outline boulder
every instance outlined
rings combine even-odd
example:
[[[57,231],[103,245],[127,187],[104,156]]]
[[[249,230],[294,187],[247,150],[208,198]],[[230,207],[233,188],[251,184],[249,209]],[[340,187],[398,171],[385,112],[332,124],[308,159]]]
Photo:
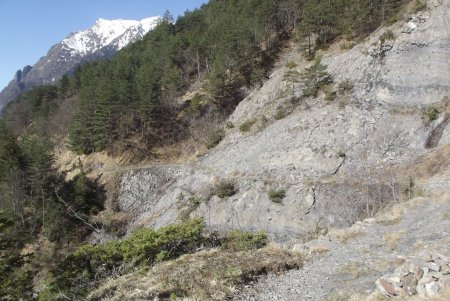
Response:
[[[398,292],[395,289],[393,285],[384,279],[382,278],[381,278],[376,281],[376,284],[378,288],[381,292],[384,295],[388,297],[393,297],[398,296]]]

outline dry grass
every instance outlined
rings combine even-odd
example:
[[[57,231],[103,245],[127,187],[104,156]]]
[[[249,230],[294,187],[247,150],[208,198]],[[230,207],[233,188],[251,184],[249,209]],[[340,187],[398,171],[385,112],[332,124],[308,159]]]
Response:
[[[278,273],[300,267],[302,263],[302,257],[298,254],[270,246],[263,249],[243,252],[227,252],[216,249],[183,256],[178,259],[157,265],[144,275],[138,272],[118,278],[104,285],[90,295],[88,300],[153,300],[156,296],[162,300],[168,300],[175,295],[178,301],[181,297],[187,300],[223,300],[234,293],[239,286],[256,278],[257,276],[271,272]]]
[[[403,208],[397,205],[389,208],[387,212],[382,215],[381,217],[377,218],[376,222],[381,225],[386,226],[398,224],[401,220],[404,212]]]
[[[330,231],[330,234],[336,238],[339,242],[344,244],[347,243],[348,240],[358,238],[356,237],[360,237],[366,234],[365,232],[359,230],[349,229],[335,229]]]
[[[373,269],[364,263],[360,262],[350,262],[338,269],[339,273],[351,275],[352,279],[357,279],[362,276],[368,273]]]
[[[447,220],[450,219],[450,212],[448,211],[444,212],[443,212],[441,216],[442,221],[443,220]]]
[[[309,251],[311,255],[312,254],[323,254],[331,250],[325,245],[319,244],[320,245],[315,245],[311,247]]]
[[[391,268],[400,266],[406,262],[406,259],[402,257],[396,257],[398,258],[390,259],[381,259],[375,262],[374,265],[377,269],[381,271],[385,271]]]
[[[388,250],[393,250],[397,244],[398,244],[400,239],[405,235],[407,231],[403,229],[404,230],[399,230],[399,231],[386,234],[383,236],[382,241],[385,245]]]

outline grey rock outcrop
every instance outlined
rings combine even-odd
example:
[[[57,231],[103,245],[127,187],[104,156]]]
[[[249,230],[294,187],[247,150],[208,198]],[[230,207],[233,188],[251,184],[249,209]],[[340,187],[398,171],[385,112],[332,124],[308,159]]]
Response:
[[[412,22],[418,27],[408,34],[401,31],[406,22],[395,24],[391,28],[395,38],[381,43],[379,38],[387,29],[379,29],[365,42],[347,51],[335,47],[324,53],[322,60],[333,77],[336,85],[345,80],[350,80],[354,85],[353,89],[330,103],[322,97],[303,101],[295,107],[290,103],[291,95],[302,95],[302,84],[294,85],[286,83],[283,78],[287,69],[282,62],[272,73],[269,80],[240,103],[228,121],[236,127],[226,130],[226,138],[213,150],[172,177],[170,183],[152,186],[145,181],[139,180],[146,170],[131,171],[122,181],[122,191],[127,187],[147,187],[152,192],[139,196],[141,205],[137,207],[131,229],[138,224],[158,227],[176,221],[181,209],[174,205],[177,194],[186,192],[205,200],[191,212],[191,216],[203,216],[210,227],[222,229],[235,228],[266,231],[271,237],[282,241],[306,236],[317,228],[340,227],[348,226],[360,218],[368,217],[391,201],[407,198],[403,193],[415,172],[410,168],[431,151],[443,147],[450,142],[449,127],[445,122],[446,98],[450,93],[450,39],[448,23],[450,16],[450,1],[446,0],[438,6],[411,17],[407,22]],[[226,199],[211,196],[215,184],[221,181],[232,181],[238,189],[238,193]],[[283,60],[297,62],[299,72],[309,65],[298,50],[292,50]],[[436,121],[426,121],[425,110],[432,104],[442,106],[443,110]],[[272,202],[266,193],[272,188],[286,190],[286,195],[281,204]],[[250,132],[240,132],[238,126],[251,118],[256,121]],[[272,118],[280,107],[289,108],[290,114],[278,121]],[[121,208],[134,201],[123,194],[118,200]],[[438,127],[440,132],[433,141],[433,148],[426,147],[428,141]]]
[[[433,297],[437,295],[444,289],[448,288],[450,277],[450,261],[446,256],[436,253],[428,253],[414,260],[411,259],[406,263],[399,267],[392,273],[387,274],[377,280],[376,285],[382,294],[388,297],[404,297],[418,295],[421,297]]]

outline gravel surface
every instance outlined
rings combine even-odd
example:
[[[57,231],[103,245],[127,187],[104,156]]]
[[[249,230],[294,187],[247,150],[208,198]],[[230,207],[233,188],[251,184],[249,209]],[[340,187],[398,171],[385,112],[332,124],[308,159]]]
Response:
[[[450,195],[445,193],[437,197],[426,197],[416,198],[394,207],[377,217],[360,222],[348,229],[340,231],[332,231],[328,234],[306,244],[294,247],[306,253],[314,253],[314,250],[329,250],[324,253],[310,256],[302,269],[290,271],[282,275],[269,275],[261,279],[256,285],[246,288],[235,297],[234,301],[253,300],[257,301],[272,300],[323,300],[342,293],[346,294],[359,293],[367,294],[375,289],[375,281],[384,274],[393,270],[406,259],[415,257],[426,251],[437,251],[443,254],[450,255]],[[431,181],[439,181],[442,177],[433,177]],[[348,238],[344,243],[345,233],[354,233],[348,234]]]

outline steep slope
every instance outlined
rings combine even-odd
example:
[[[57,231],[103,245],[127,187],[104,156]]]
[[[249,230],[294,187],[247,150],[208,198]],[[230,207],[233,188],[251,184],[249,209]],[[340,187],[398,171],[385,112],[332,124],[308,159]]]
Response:
[[[17,72],[15,78],[0,93],[0,111],[12,100],[21,93],[27,91],[34,86],[52,83],[59,80],[64,74],[72,70],[75,66],[84,61],[90,61],[102,58],[107,58],[113,55],[114,53],[127,45],[140,39],[158,23],[160,17],[151,17],[140,21],[128,20],[111,20],[99,19],[91,28],[74,33],[69,34],[67,38],[51,47],[48,53],[43,57],[33,66],[27,66]]]
[[[430,150],[426,143],[439,127],[440,135],[433,147],[439,148],[450,141],[447,123],[448,101],[445,96],[450,96],[448,38],[449,0],[442,3],[430,2],[430,9],[411,16],[410,20],[400,22],[388,28],[383,28],[373,34],[364,42],[349,50],[336,45],[323,54],[323,62],[335,80],[334,89],[345,79],[349,79],[354,87],[350,92],[340,93],[335,101],[326,101],[323,94],[317,99],[305,99],[295,106],[290,102],[292,93],[296,96],[302,95],[303,85],[285,82],[284,75],[290,69],[284,65],[275,69],[269,80],[240,103],[228,121],[235,127],[226,130],[226,138],[212,151],[191,165],[183,166],[158,167],[128,172],[123,178],[118,201],[119,208],[133,215],[133,226],[142,225],[160,226],[175,222],[186,209],[193,216],[204,216],[209,226],[221,229],[236,228],[267,231],[274,239],[285,240],[305,237],[320,228],[342,227],[368,216],[396,201],[408,199],[410,187],[420,176],[439,171],[439,167],[424,166],[422,170],[414,168]],[[238,192],[224,200],[212,194],[219,182],[233,182]],[[297,49],[285,56],[285,62],[295,61],[298,66],[294,68],[301,73],[310,63],[306,62]],[[267,192],[272,188],[285,190],[286,195],[281,204],[270,200]],[[426,110],[432,104],[439,107],[441,112],[436,120],[428,120]],[[191,196],[203,200],[198,207],[190,207],[188,200]],[[239,131],[238,127],[248,121],[254,124],[248,132]],[[274,117],[281,108],[291,114],[280,120]],[[394,33],[394,39],[381,38],[389,29]]]

